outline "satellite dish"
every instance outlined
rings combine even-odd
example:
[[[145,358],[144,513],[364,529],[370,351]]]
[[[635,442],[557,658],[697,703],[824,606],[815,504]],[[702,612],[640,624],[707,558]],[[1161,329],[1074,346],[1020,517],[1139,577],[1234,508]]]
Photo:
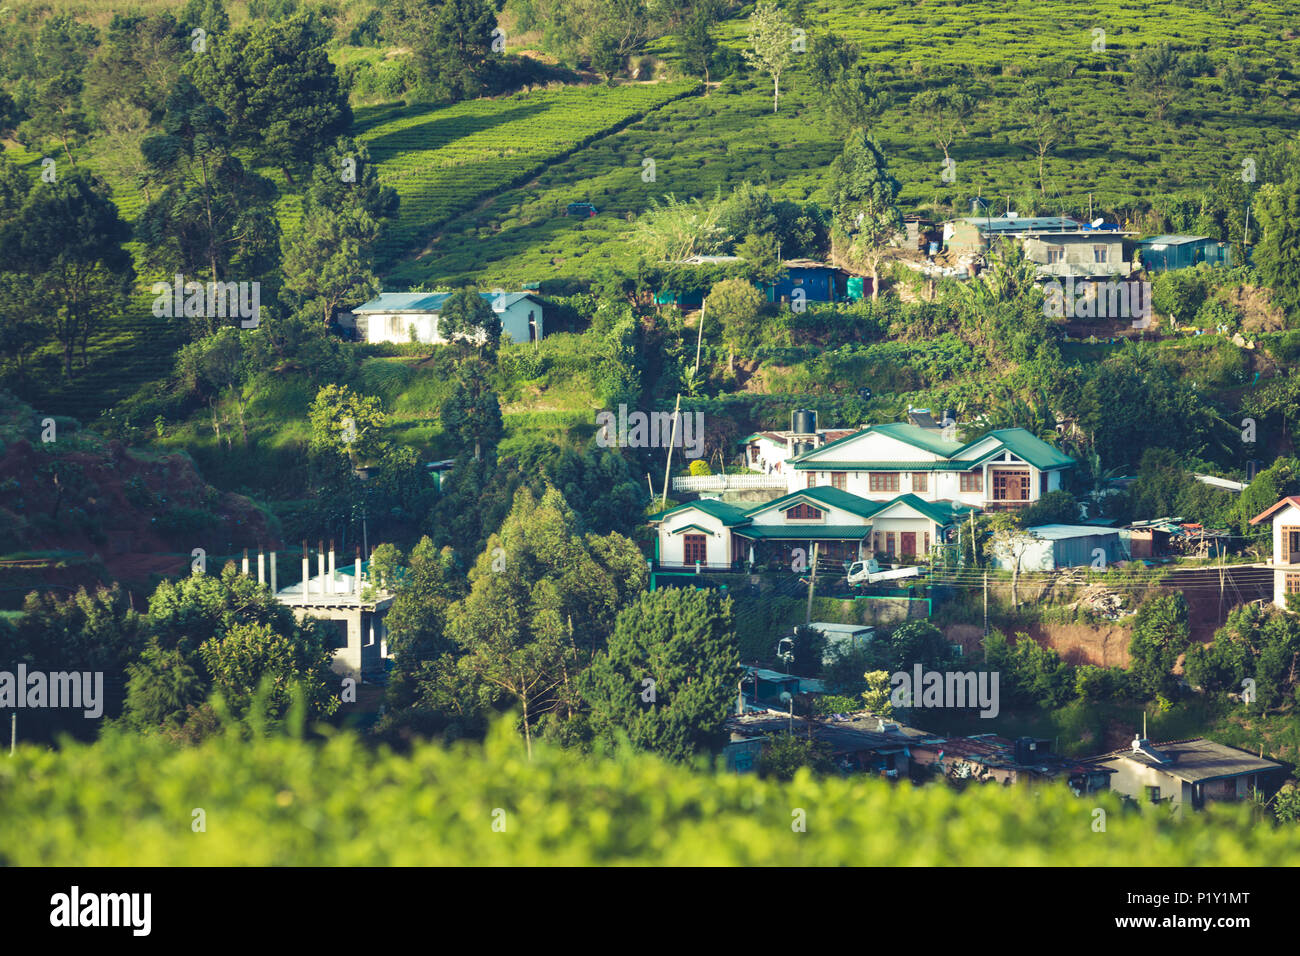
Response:
[[[1089,223],[1094,228],[1098,228],[1104,224],[1104,218],[1098,218]]]

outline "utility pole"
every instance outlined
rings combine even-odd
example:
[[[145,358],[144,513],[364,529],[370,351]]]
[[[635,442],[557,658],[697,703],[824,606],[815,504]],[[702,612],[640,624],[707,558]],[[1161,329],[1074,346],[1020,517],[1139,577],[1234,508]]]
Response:
[[[697,351],[694,369],[694,374],[698,375],[700,365],[702,342],[702,332],[704,323],[707,300],[705,297],[702,301],[698,325],[697,336]]]
[[[806,610],[806,626],[811,624],[811,618],[812,602],[814,596],[818,557],[818,550],[819,542],[814,541],[812,544],[812,571],[809,582]]]
[[[664,484],[661,501],[661,511],[666,507],[666,501],[670,479],[672,452],[676,442],[678,422],[678,413],[680,406],[680,393],[677,394],[675,409],[673,415],[673,425],[668,452]]]
[[[988,619],[988,572],[986,568],[983,574],[983,633],[986,638],[989,632]]]

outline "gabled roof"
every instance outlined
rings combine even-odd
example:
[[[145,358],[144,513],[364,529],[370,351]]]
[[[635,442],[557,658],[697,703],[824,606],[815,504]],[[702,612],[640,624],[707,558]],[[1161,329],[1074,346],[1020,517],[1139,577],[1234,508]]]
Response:
[[[870,433],[879,433],[925,451],[947,457],[964,447],[958,443],[946,441],[939,435],[930,430],[906,423],[889,423],[870,426],[823,445],[793,460],[797,461],[811,461],[827,450]]]
[[[1300,508],[1300,496],[1289,496],[1280,500],[1260,514],[1250,520],[1251,525],[1257,524],[1268,518],[1286,506],[1290,505]]]
[[[955,519],[964,517],[971,512],[980,510],[970,505],[964,505],[947,500],[930,502],[910,493],[899,496],[880,506],[875,514],[879,515],[895,505],[906,505],[940,526],[944,526]]]
[[[997,429],[965,445],[955,458],[960,458],[960,454],[991,437],[996,439],[1005,449],[1040,470],[1050,470],[1073,466],[1076,462],[1023,428]],[[976,460],[983,460],[986,455]]]
[[[906,468],[890,468],[891,462],[880,461],[883,470],[966,470],[1000,450],[996,447],[975,459],[963,459],[964,453],[992,437],[1000,446],[1040,470],[1051,470],[1074,466],[1074,460],[1022,428],[1002,429],[991,431],[963,445],[945,440],[933,431],[905,423],[890,423],[871,426],[792,459],[798,470],[811,470],[818,463],[819,456],[826,450],[858,438],[869,433],[878,433],[942,457],[944,462],[931,462],[924,469],[919,462],[901,462]],[[836,468],[868,469],[873,463],[868,461],[835,463]],[[935,467],[946,463],[947,468]]]
[[[399,312],[419,312],[438,313],[452,293],[385,293],[380,294],[363,304],[351,310],[355,314]],[[541,305],[542,301],[536,296],[526,292],[505,293],[489,292],[479,292],[480,296],[496,305],[498,299],[503,310],[509,308],[521,300],[529,299]]]
[[[881,503],[869,500],[836,488],[826,486],[797,490],[747,511],[745,515],[749,517],[773,509],[781,510],[786,505],[793,506],[799,498],[808,499],[817,504],[829,508],[837,508],[863,518],[869,518],[883,507]]]
[[[670,516],[688,510],[695,510],[700,511],[722,522],[724,526],[730,527],[747,522],[746,512],[739,507],[714,499],[701,499],[696,501],[685,503],[651,516],[648,520],[652,522],[661,521]]]

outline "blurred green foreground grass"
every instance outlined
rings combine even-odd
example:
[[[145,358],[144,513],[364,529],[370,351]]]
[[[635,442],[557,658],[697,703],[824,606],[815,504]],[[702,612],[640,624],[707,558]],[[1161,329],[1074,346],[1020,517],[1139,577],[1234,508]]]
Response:
[[[16,755],[0,754],[0,863],[8,865],[484,865],[679,864],[724,865],[1284,865],[1300,858],[1300,830],[1251,822],[1248,806],[1229,807],[1177,823],[1161,808],[1124,812],[1114,796],[1074,798],[1064,786],[1023,791],[981,785],[958,794],[939,784],[919,789],[866,778],[815,780],[801,775],[788,784],[672,766],[646,755],[596,761],[539,745],[530,763],[519,739],[503,723],[484,747],[419,745],[407,756],[371,748],[351,733],[338,733],[321,743],[281,735],[246,741],[233,734],[186,749],[162,740],[110,734],[94,745],[69,744],[59,752],[20,747]],[[1093,830],[1098,807],[1106,811],[1105,833]],[[802,810],[806,831],[795,831]]]

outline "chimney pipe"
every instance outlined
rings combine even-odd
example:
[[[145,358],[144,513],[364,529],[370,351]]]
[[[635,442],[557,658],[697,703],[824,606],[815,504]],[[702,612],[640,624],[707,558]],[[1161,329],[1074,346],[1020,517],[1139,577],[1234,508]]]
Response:
[[[306,540],[302,541],[302,570],[303,592],[304,598],[309,592],[309,554]]]

